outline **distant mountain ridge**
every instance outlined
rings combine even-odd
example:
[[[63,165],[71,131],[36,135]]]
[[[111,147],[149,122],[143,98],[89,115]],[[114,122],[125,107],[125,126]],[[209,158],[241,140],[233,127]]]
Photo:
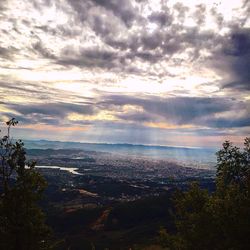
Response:
[[[29,148],[35,146],[39,147],[44,147],[51,145],[57,146],[58,147],[59,145],[68,148],[70,145],[70,147],[75,146],[77,149],[81,146],[90,146],[90,147],[94,146],[99,147],[97,146],[103,147],[101,146],[108,147],[133,147],[148,148],[169,149],[174,149],[195,150],[216,150],[215,148],[203,147],[198,147],[182,146],[178,146],[158,145],[151,145],[141,144],[121,143],[98,143],[80,142],[60,141],[40,140],[23,140],[27,148]]]
[[[146,145],[139,144],[137,145],[125,143],[112,144],[106,143],[94,143],[72,142],[59,141],[39,140],[24,140],[25,146],[28,149],[80,149],[84,151],[89,151],[104,152],[128,156],[139,157],[149,157],[153,159],[167,159],[180,161],[185,162],[189,162],[212,163],[216,160],[215,156],[216,148],[202,148],[180,147],[168,146]]]

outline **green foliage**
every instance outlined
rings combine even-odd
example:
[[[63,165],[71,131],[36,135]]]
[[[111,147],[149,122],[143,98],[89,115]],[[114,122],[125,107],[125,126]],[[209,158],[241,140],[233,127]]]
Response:
[[[21,140],[13,142],[10,137],[10,127],[17,125],[16,119],[12,119],[6,123],[7,127],[7,135],[0,139],[0,205],[0,249],[10,250],[14,249],[27,250],[52,249],[50,242],[50,230],[45,223],[45,217],[42,211],[38,205],[38,203],[42,197],[43,192],[46,187],[46,181],[35,169],[35,162],[27,163],[25,155],[24,145]]]
[[[196,249],[230,249],[235,250],[242,249],[249,249],[250,241],[249,237],[250,233],[250,138],[245,138],[245,147],[243,151],[233,145],[227,141],[223,144],[223,148],[217,153],[217,164],[216,191],[210,195],[207,190],[203,190],[196,184],[192,184],[189,190],[185,192],[177,192],[174,199],[175,209],[175,217],[176,233],[172,234],[168,233],[165,228],[160,231],[160,240],[162,245],[169,247],[169,249],[187,250]]]
[[[227,141],[226,140],[223,144],[223,148],[217,152],[217,182],[221,185],[227,185],[231,183],[236,183],[243,184],[243,186],[246,179],[246,178],[249,174],[250,168],[249,163],[250,165],[250,138],[246,138],[244,143],[245,147],[243,151],[241,151],[238,147],[234,146],[231,142]]]

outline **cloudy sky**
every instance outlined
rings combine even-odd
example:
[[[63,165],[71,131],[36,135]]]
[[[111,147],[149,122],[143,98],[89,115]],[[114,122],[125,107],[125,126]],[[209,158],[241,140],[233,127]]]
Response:
[[[14,135],[26,139],[45,139],[71,141],[149,144],[187,146],[218,146],[226,138],[238,143],[250,133],[250,1],[244,0],[197,1],[193,0],[180,1],[174,0],[81,0],[0,0],[0,119],[2,123],[13,116],[21,122]]]

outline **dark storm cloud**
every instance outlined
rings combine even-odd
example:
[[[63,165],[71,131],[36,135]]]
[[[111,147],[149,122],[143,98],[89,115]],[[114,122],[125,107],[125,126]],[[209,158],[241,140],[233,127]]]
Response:
[[[249,113],[248,115],[243,117],[237,118],[232,117],[230,118],[211,118],[204,121],[204,124],[206,124],[211,127],[220,128],[234,128],[245,127],[249,127],[250,125],[250,118]]]
[[[173,18],[172,17],[167,11],[167,13],[162,11],[163,12],[153,12],[153,13],[149,15],[148,19],[152,22],[160,25],[160,27],[162,27],[166,25],[167,25],[167,26],[171,24]]]
[[[163,36],[160,32],[156,32],[154,33],[149,35],[149,34],[146,35],[142,37],[141,42],[141,43],[146,51],[147,49],[151,50],[155,49],[160,46],[161,46],[163,40]]]
[[[97,32],[97,34],[104,34],[110,33],[112,28],[115,28],[116,24],[111,24],[111,22],[107,22],[111,18],[115,17],[123,22],[127,27],[131,26],[137,14],[137,10],[134,8],[129,0],[122,0],[118,1],[114,0],[66,0],[72,7],[75,12],[77,17],[82,23],[86,22],[92,26],[93,30]],[[112,27],[108,26],[112,25]],[[116,21],[118,20],[113,20]]]
[[[149,122],[154,120],[156,118],[151,114],[147,114],[149,113],[138,111],[140,112],[130,112],[122,114],[117,113],[116,117],[120,119],[129,121],[144,122]]]
[[[230,35],[226,41],[222,52],[224,57],[225,63],[229,64],[229,71],[232,75],[234,80],[231,82],[224,84],[224,87],[229,88],[243,90],[250,90],[250,33],[250,29],[237,29],[232,31]]]
[[[57,63],[66,67],[72,65],[81,68],[97,67],[105,69],[112,69],[133,73],[132,67],[139,74],[138,61],[148,64],[153,67],[156,63],[167,62],[175,55],[189,49],[189,58],[173,62],[178,66],[184,62],[193,61],[200,58],[200,50],[205,49],[213,53],[218,53],[217,47],[220,46],[224,47],[227,42],[223,37],[212,30],[208,31],[202,31],[201,28],[206,19],[206,6],[203,4],[198,5],[194,8],[193,17],[197,25],[191,28],[184,25],[184,21],[187,14],[190,9],[180,2],[176,3],[173,8],[169,8],[167,3],[163,3],[159,11],[153,11],[147,16],[143,16],[137,8],[128,0],[69,0],[58,2],[47,0],[36,1],[32,1],[34,7],[40,12],[55,5],[58,13],[63,13],[69,17],[68,22],[63,25],[59,24],[53,25],[49,22],[42,24],[27,22],[21,24],[28,26],[32,35],[30,50],[43,58],[51,59],[51,63]],[[230,41],[234,48],[225,48],[225,56],[230,57],[240,57],[240,59],[230,59],[234,63],[233,67],[236,73],[240,75],[245,75],[244,79],[240,79],[238,85],[241,87],[248,86],[240,81],[250,77],[245,69],[249,67],[249,56],[243,56],[244,50],[248,51],[248,39],[245,34],[235,31]],[[86,29],[87,34],[91,29],[97,37],[91,38],[100,40],[104,44],[98,45],[98,50],[95,45],[83,49],[70,45],[57,51],[57,53],[46,46],[44,38],[41,34],[50,35],[52,40],[54,38],[69,39],[74,39],[82,42]],[[19,52],[9,51],[1,47],[0,54],[4,57],[10,57]],[[156,25],[154,31],[147,30],[147,25],[152,23]],[[218,13],[216,7],[212,7],[212,11],[214,16],[218,19]],[[16,27],[17,20],[12,16],[14,26]],[[135,27],[137,32],[131,32]],[[64,55],[67,50],[69,51],[68,55]],[[10,21],[10,17],[6,17]]]
[[[66,1],[70,4],[77,14],[77,16],[81,22],[83,22],[87,20],[88,16],[88,10],[92,8],[94,6],[92,2],[89,0],[68,0]]]
[[[93,105],[87,104],[82,104],[60,103],[56,103],[34,104],[6,104],[5,102],[4,106],[13,111],[7,112],[2,112],[2,115],[9,117],[14,117],[20,121],[27,124],[37,123],[41,123],[51,125],[56,125],[60,123],[68,114],[73,113],[77,113],[81,115],[92,115],[97,112]]]
[[[103,102],[98,104],[108,109],[112,109],[116,106],[121,106],[130,105],[142,107],[144,112],[139,111],[137,112],[129,112],[117,115],[118,118],[126,120],[130,120],[139,122],[154,121],[158,121],[164,119],[164,121],[175,124],[181,125],[185,124],[208,125],[212,127],[222,127],[224,122],[224,127],[230,127],[230,124],[237,127],[250,126],[248,117],[245,116],[238,119],[234,119],[234,122],[231,122],[231,116],[227,119],[215,118],[215,115],[228,111],[232,111],[232,116],[234,112],[239,112],[243,111],[247,112],[248,108],[246,103],[226,98],[216,98],[194,97],[179,97],[161,98],[157,97],[143,98],[138,98],[129,96],[116,95],[107,97]]]
[[[200,29],[205,19],[205,5],[197,5],[194,14],[194,18],[197,22],[197,26],[191,28],[186,27],[182,22],[189,10],[183,3],[176,3],[171,10],[166,3],[162,5],[159,11],[153,11],[147,16],[143,16],[135,6],[133,6],[130,0],[68,0],[60,2],[56,2],[45,0],[39,1],[32,1],[35,8],[41,13],[47,8],[51,8],[54,4],[59,14],[62,13],[69,17],[67,23],[63,24],[53,24],[49,22],[43,24],[29,22],[24,19],[20,22],[29,29],[31,36],[30,52],[35,53],[37,56],[51,60],[51,64],[59,64],[65,67],[76,66],[80,68],[99,68],[119,71],[130,74],[144,74],[143,69],[138,67],[138,62],[146,63],[150,67],[154,67],[155,63],[168,62],[175,55],[189,49],[189,58],[170,62],[177,66],[181,65],[184,61],[192,61],[199,58],[201,49],[213,50],[216,45],[221,42],[220,36],[214,32],[205,32]],[[51,41],[58,39],[71,41],[75,40],[81,42],[78,45],[70,43],[66,46],[55,49],[50,47],[48,43],[44,38],[44,35],[49,36]],[[7,52],[5,48],[0,53],[5,56],[9,56],[20,53],[16,51]],[[82,46],[85,40],[91,39],[94,44],[87,47]],[[153,31],[147,29],[147,24],[154,24],[156,25]],[[103,44],[98,44],[98,50],[94,40],[99,40]],[[85,34],[90,34],[90,30],[95,33],[84,38]],[[180,21],[178,24],[174,23],[175,20]],[[20,23],[17,19],[14,23]]]
[[[250,50],[250,29],[239,29],[231,32],[229,39],[229,44],[226,44],[227,47],[224,49],[224,53],[227,55],[238,57],[245,56],[243,55],[249,54]]]
[[[246,97],[249,90],[250,46],[249,29],[245,28],[249,14],[249,0],[230,17],[216,4],[206,4],[193,5],[193,1],[186,3],[182,1],[172,3],[165,1],[131,0],[39,0],[23,1],[22,5],[14,1],[0,0],[0,62],[1,66],[0,79],[1,110],[0,120],[10,117],[15,117],[24,124],[46,124],[54,126],[80,126],[89,125],[91,140],[121,140],[141,141],[162,140],[163,144],[170,133],[175,143],[177,136],[204,135],[210,136],[248,133],[250,125],[250,106]],[[73,112],[79,115],[75,121],[71,120]],[[99,111],[104,117],[100,121]],[[110,95],[106,93],[121,93],[116,95]],[[148,93],[151,89],[155,95]],[[89,73],[90,78],[85,80]],[[181,125],[194,125],[186,127]]]
[[[11,45],[7,46],[1,46],[1,42],[0,44],[0,59],[5,59],[10,61],[14,61],[15,57],[15,55],[19,53],[20,51],[19,49]],[[0,33],[4,31],[0,29]]]
[[[34,52],[44,57],[45,58],[51,59],[55,59],[56,58],[54,54],[50,51],[44,47],[41,41],[38,42],[35,43],[35,45],[34,43],[32,47],[34,51]]]
[[[215,37],[213,33],[209,32],[201,32],[197,29],[193,28],[194,29],[187,29],[186,34],[181,34],[177,31],[169,32],[155,31],[154,33],[136,34],[124,40],[119,40],[114,37],[116,36],[103,36],[102,38],[105,43],[118,51],[115,51],[102,48],[84,48],[82,49],[70,47],[66,47],[61,51],[61,55],[57,57],[56,62],[65,66],[70,65],[81,67],[95,67],[113,69],[111,68],[116,68],[126,72],[130,72],[124,66],[132,66],[138,73],[136,61],[140,60],[151,64],[151,66],[164,60],[167,61],[175,54],[183,51],[188,48],[193,48],[194,51],[189,60],[193,60],[199,57],[199,52],[203,47],[213,48],[214,44],[213,40]],[[38,47],[39,51],[46,57],[53,58],[49,52],[42,50]]]
[[[12,57],[13,51],[11,49],[3,48],[5,47],[0,47],[0,58],[11,59]]]
[[[63,117],[67,115],[68,113],[75,112],[81,114],[93,114],[94,110],[92,106],[88,105],[82,105],[66,103],[49,103],[45,104],[41,104],[17,105],[8,105],[8,108],[9,107],[20,113],[24,115],[31,114],[39,114],[55,116]]]
[[[95,49],[83,49],[78,52],[71,49],[73,48],[66,48],[63,52],[63,56],[57,61],[59,64],[66,65],[72,65],[80,67],[91,67],[110,68],[115,67],[115,61],[117,58],[116,54],[113,52]]]
[[[173,25],[172,22],[175,18],[179,19],[183,19],[189,9],[180,3],[175,4],[174,8],[178,14],[176,18],[172,11],[165,5],[162,6],[162,10],[157,12],[153,12],[147,17],[141,16],[137,9],[129,1],[99,0],[86,1],[74,0],[68,0],[68,2],[73,9],[77,18],[74,25],[59,27],[59,30],[64,30],[59,34],[73,37],[77,34],[72,31],[74,26],[80,21],[84,29],[85,25],[93,30],[99,39],[103,42],[105,47],[99,47],[97,51],[89,53],[85,51],[79,53],[78,49],[71,47],[70,57],[65,57],[65,50],[70,50],[65,47],[57,57],[57,62],[65,66],[70,65],[81,67],[117,68],[128,73],[130,72],[125,66],[131,65],[136,68],[136,62],[139,60],[153,64],[160,62],[163,60],[168,61],[174,54],[185,51],[188,47],[193,49],[193,55],[190,56],[190,60],[199,57],[199,50],[204,48],[213,49],[216,35],[211,32],[204,32],[200,31],[199,26],[192,28],[183,27],[183,24]],[[199,5],[195,14],[198,23],[202,24],[204,17],[204,5]],[[153,33],[142,27],[146,26],[150,23],[155,23],[157,26]],[[106,63],[104,62],[106,53],[115,54],[106,59]],[[129,32],[133,26],[138,28],[137,32]],[[108,50],[108,46],[117,51]],[[126,24],[125,28],[119,20]],[[88,50],[95,50],[95,48],[88,48]],[[101,51],[101,50],[103,50],[104,58]],[[92,55],[96,52],[96,56]]]
[[[107,9],[112,11],[114,15],[118,16],[127,26],[131,25],[136,16],[136,11],[129,0],[118,0],[120,1],[114,0],[91,0],[95,3]]]
[[[35,114],[25,115],[27,116],[17,114],[12,112],[7,112],[3,115],[9,119],[14,118],[21,124],[26,125],[34,125],[34,129],[36,128],[35,124],[44,124],[51,125],[55,126],[60,125],[60,119],[59,119],[55,117],[47,117],[43,115]],[[5,122],[7,121],[6,118],[1,117],[0,120],[1,122]]]

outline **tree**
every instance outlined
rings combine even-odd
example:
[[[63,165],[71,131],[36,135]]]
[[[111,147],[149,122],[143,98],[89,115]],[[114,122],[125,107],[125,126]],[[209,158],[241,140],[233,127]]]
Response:
[[[243,185],[250,173],[248,173],[250,170],[250,138],[246,138],[244,143],[245,147],[243,151],[241,151],[239,147],[233,146],[233,144],[229,141],[225,141],[223,144],[223,148],[217,152],[217,182],[221,182],[219,183],[223,185],[228,185],[232,183],[237,183],[241,185]]]
[[[245,148],[241,150],[228,141],[225,142],[222,149],[217,152],[217,158],[216,192],[209,194],[207,190],[203,190],[196,184],[192,184],[189,190],[185,192],[178,191],[174,198],[175,210],[175,218],[176,234],[170,234],[165,230],[161,230],[161,243],[171,249],[185,250],[198,249],[222,249],[220,250],[229,249],[235,250],[242,249],[249,249],[250,241],[249,237],[250,233],[250,138],[245,138]]]
[[[50,229],[45,223],[45,216],[38,204],[42,197],[43,192],[46,187],[46,181],[35,169],[35,162],[27,162],[26,159],[24,145],[22,141],[20,140],[13,142],[10,136],[10,131],[11,127],[15,126],[19,123],[14,119],[12,119],[6,123],[7,127],[7,134],[0,139],[0,221],[0,249],[11,250],[29,250],[52,249],[50,238]]]

